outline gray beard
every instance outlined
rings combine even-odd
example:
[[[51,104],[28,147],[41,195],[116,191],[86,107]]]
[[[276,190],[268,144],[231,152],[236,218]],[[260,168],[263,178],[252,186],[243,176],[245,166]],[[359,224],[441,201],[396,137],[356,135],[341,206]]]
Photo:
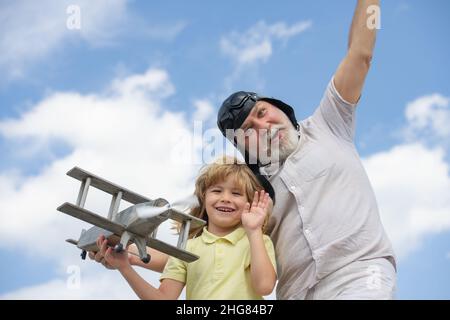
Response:
[[[280,142],[279,149],[279,161],[280,163],[284,163],[287,158],[294,152],[297,146],[299,138],[299,134],[297,130],[293,128],[289,128],[286,132],[286,136],[284,138],[282,142]]]
[[[262,164],[261,170],[262,174],[269,176],[269,177],[276,173],[281,167],[289,156],[296,150],[298,144],[299,138],[299,132],[293,128],[290,128],[286,133],[286,135],[280,145],[278,149],[278,155],[277,159],[272,159],[272,162],[266,164]]]
[[[295,150],[297,146],[299,139],[299,133],[293,126],[285,130],[285,136],[279,142],[275,148],[276,149],[270,150],[270,155],[265,159],[260,159],[256,160],[257,155],[249,154],[250,159],[251,163],[259,163],[260,166],[265,168],[272,167],[280,167],[285,161]],[[246,153],[244,145],[236,145],[237,149],[240,150],[243,155]],[[270,160],[267,162],[265,161]]]

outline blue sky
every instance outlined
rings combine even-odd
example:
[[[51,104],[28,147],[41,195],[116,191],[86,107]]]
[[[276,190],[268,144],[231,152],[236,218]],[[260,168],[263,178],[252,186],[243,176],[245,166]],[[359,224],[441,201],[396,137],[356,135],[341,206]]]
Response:
[[[166,161],[184,138],[192,138],[193,120],[203,120],[203,129],[215,128],[215,113],[223,98],[237,90],[252,90],[282,99],[293,106],[299,119],[309,116],[317,106],[327,84],[345,53],[349,28],[356,1],[285,1],[281,4],[267,1],[195,1],[172,1],[160,2],[115,0],[111,1],[19,1],[0,4],[0,151],[1,245],[0,297],[9,298],[65,297],[70,298],[134,298],[120,278],[91,263],[80,264],[76,250],[65,245],[64,237],[76,237],[82,225],[55,213],[58,205],[75,197],[77,186],[64,175],[71,167],[78,165],[152,198],[162,196],[173,199],[190,191],[198,165],[189,163],[180,164]],[[448,1],[413,1],[399,0],[382,2],[381,23],[372,65],[358,109],[355,141],[376,193],[383,221],[399,257],[397,298],[402,299],[450,299],[450,199],[449,152],[450,88],[448,79],[450,62]],[[67,290],[67,265],[80,265],[82,276],[94,284],[81,290]],[[66,25],[69,15],[66,10],[73,3],[81,9],[81,28],[69,30]],[[105,201],[98,196],[92,199],[91,208],[101,208]],[[193,143],[192,153],[201,157],[202,149]],[[158,275],[147,273],[152,280]],[[167,230],[165,237],[172,239]]]

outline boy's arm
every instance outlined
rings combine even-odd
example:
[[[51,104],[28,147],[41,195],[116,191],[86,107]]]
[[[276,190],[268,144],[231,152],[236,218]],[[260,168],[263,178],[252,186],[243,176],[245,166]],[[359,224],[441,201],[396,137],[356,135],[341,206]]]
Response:
[[[134,256],[130,255],[130,263],[133,265],[142,267],[157,272],[162,273],[167,262],[169,256],[166,254],[151,248],[147,247],[147,252],[151,257],[150,263],[145,263],[140,260],[138,256]],[[138,248],[133,244],[129,246],[129,251],[134,252],[132,253],[138,254]]]
[[[241,216],[242,224],[247,234],[250,246],[250,268],[252,285],[256,293],[263,295],[267,295],[272,292],[276,282],[276,273],[268,254],[264,241],[262,227],[270,206],[271,200],[268,194],[263,190],[260,194],[256,191],[253,198],[253,202],[251,206],[247,203]]]
[[[259,294],[264,296],[269,294],[273,291],[276,281],[276,273],[268,254],[264,242],[263,234],[262,230],[256,230],[247,234],[250,243],[251,259],[250,267],[251,275],[251,279],[252,285],[255,291]]]
[[[180,295],[184,287],[184,283],[175,280],[169,279],[163,279],[159,288],[155,288],[146,281],[135,271],[131,265],[126,266],[126,267],[119,269],[120,272],[140,299],[145,300],[176,300]]]
[[[115,252],[107,243],[109,241],[102,236],[97,239],[97,245],[105,259],[111,267],[118,269],[121,274],[124,277],[140,299],[159,300],[177,299],[179,296],[184,286],[184,283],[178,281],[167,279],[163,280],[159,289],[157,289],[144,280],[132,267],[128,258],[128,252],[124,251],[119,253]]]

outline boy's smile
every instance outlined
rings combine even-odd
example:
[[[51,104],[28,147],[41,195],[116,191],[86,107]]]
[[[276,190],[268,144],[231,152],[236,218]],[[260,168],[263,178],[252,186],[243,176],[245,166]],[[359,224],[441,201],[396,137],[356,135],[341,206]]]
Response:
[[[219,206],[215,207],[215,209],[221,212],[226,213],[231,213],[235,211],[235,209],[230,207],[224,206]]]

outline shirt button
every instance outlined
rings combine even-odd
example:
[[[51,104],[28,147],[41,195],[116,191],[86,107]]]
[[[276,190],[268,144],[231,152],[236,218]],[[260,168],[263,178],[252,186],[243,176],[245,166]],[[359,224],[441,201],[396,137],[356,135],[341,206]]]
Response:
[[[290,188],[293,192],[296,188],[295,186],[291,186]]]
[[[310,234],[311,233],[309,229],[305,229],[305,233],[308,234]]]

